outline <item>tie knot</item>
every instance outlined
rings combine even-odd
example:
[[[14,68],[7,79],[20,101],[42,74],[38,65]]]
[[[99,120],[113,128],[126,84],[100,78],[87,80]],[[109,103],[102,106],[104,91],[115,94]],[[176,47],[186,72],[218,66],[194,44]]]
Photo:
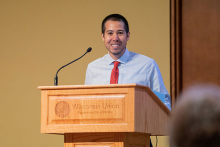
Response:
[[[118,67],[118,66],[120,63],[121,62],[115,61],[114,62],[114,67]]]

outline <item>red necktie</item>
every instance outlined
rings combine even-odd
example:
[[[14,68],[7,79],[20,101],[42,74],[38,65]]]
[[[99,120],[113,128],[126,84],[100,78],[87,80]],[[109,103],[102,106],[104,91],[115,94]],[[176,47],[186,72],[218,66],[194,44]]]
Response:
[[[121,62],[115,61],[114,62],[114,68],[112,70],[111,75],[110,84],[117,84],[118,82],[119,71],[118,66],[120,63]]]

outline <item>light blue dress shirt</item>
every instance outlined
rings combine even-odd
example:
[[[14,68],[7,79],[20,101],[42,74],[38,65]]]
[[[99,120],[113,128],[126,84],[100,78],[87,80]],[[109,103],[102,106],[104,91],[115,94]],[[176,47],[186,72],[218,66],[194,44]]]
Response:
[[[134,83],[142,85],[145,85],[149,87],[153,90],[165,94],[165,103],[164,103],[171,111],[171,104],[170,97],[167,91],[165,86],[159,69],[158,66],[154,60],[146,56],[132,52],[130,52],[126,49],[125,53],[116,61],[120,61],[119,67],[118,65],[119,73],[118,84],[123,84]],[[85,84],[87,85],[106,84],[110,84],[110,82],[111,72],[114,66],[114,61],[109,54],[107,54],[102,57],[90,63],[87,68],[86,75]]]

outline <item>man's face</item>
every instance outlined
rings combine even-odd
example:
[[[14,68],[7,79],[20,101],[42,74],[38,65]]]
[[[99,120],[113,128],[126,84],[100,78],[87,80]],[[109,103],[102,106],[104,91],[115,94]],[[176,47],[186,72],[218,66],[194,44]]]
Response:
[[[124,23],[120,21],[112,21],[110,20],[105,23],[105,31],[103,35],[102,33],[102,38],[104,42],[105,46],[109,52],[110,56],[115,60],[119,59],[122,56],[126,49],[127,41],[129,40],[130,32],[126,33],[125,29],[124,28]]]

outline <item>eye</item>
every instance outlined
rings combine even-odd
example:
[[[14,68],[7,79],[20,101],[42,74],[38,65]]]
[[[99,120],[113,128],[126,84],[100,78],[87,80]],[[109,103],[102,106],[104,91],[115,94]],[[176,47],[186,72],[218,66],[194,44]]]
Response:
[[[107,32],[108,35],[112,35],[114,33],[110,32]]]
[[[125,34],[123,33],[125,32],[121,31],[117,33],[120,35]]]

